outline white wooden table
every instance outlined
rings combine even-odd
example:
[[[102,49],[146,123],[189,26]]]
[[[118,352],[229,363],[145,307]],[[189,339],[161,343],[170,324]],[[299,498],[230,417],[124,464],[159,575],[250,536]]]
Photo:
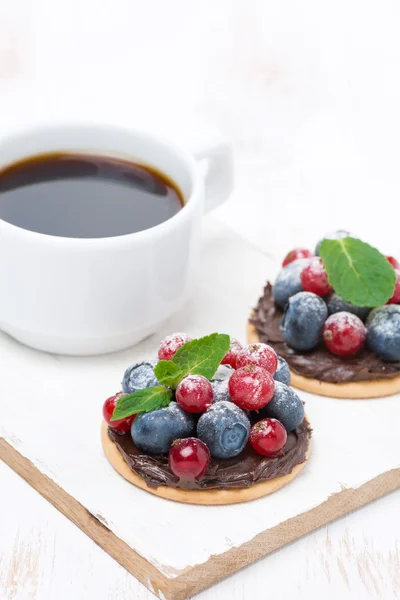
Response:
[[[272,2],[268,0],[187,2],[183,0],[155,1],[117,0],[55,3],[48,0],[3,1],[0,5],[0,123],[67,110],[83,116],[98,112],[153,125],[175,124],[177,134],[206,122],[217,127],[233,139],[237,160],[237,186],[231,200],[213,217],[249,241],[257,251],[278,261],[287,248],[299,244],[308,245],[329,228],[346,227],[373,240],[389,253],[400,255],[396,210],[400,193],[398,171],[400,43],[398,37],[400,7],[395,0],[382,2],[340,1],[331,6],[316,0]],[[304,538],[202,593],[199,597],[236,600],[257,597],[391,599],[400,598],[400,524],[398,516],[399,491]],[[0,598],[7,600],[152,598],[151,594],[9,469],[0,464]]]

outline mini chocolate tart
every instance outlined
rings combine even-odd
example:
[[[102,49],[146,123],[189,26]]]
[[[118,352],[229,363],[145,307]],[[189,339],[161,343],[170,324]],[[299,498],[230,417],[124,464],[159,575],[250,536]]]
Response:
[[[290,367],[293,387],[321,395],[339,398],[360,399],[375,398],[395,394],[400,391],[400,362],[391,362],[383,360],[365,347],[356,356],[344,359],[331,353],[321,344],[313,350],[305,352],[298,352],[291,348],[284,342],[280,327],[283,312],[275,303],[272,292],[272,285],[268,282],[249,321],[248,332],[248,343],[255,343],[260,342],[268,344],[274,348],[276,352],[286,360]]]
[[[240,343],[226,334],[214,333],[192,340],[186,334],[175,333],[162,340],[157,354],[159,361],[141,361],[127,367],[123,376],[122,391],[106,399],[103,405],[102,444],[106,457],[119,474],[136,486],[154,495],[179,502],[204,505],[220,505],[244,502],[272,493],[290,482],[303,468],[309,456],[311,447],[311,430],[304,411],[304,404],[294,391],[275,383],[270,372],[275,372],[278,360],[275,352],[269,347],[261,356],[247,356]],[[263,367],[253,364],[255,359],[262,362]],[[244,368],[237,369],[239,357]]]
[[[288,433],[287,442],[280,454],[273,458],[267,458],[256,453],[248,444],[241,454],[234,458],[226,459],[212,459],[206,474],[199,480],[189,484],[180,480],[169,470],[167,455],[149,455],[139,450],[133,442],[130,433],[120,434],[112,430],[103,420],[102,427],[102,443],[106,456],[114,468],[126,479],[135,485],[151,493],[167,499],[188,503],[207,505],[217,505],[243,502],[261,497],[279,489],[291,481],[305,465],[311,451],[311,431],[307,418],[292,432]]]

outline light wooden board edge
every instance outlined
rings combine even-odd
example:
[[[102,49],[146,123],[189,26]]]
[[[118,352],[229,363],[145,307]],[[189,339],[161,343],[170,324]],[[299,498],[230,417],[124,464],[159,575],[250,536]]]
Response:
[[[211,556],[205,563],[187,568],[168,577],[136,552],[107,528],[81,504],[36,467],[31,461],[22,455],[4,439],[0,437],[0,458],[38,492],[85,533],[106,552],[147,587],[157,595],[161,593],[166,600],[184,600],[229,575],[304,535],[333,520],[340,517],[361,506],[390,492],[400,488],[400,468],[394,469],[380,475],[357,488],[346,488],[330,497],[324,502],[310,510],[257,535],[251,540],[222,554]]]
[[[127,544],[110,531],[103,523],[92,514],[80,503],[40,470],[27,458],[21,454],[1,436],[0,438],[0,459],[19,475],[33,488],[85,533],[113,558],[123,566],[146,586],[152,585],[154,593],[161,591],[168,599],[169,587],[169,579],[165,576],[152,564],[137,553]]]

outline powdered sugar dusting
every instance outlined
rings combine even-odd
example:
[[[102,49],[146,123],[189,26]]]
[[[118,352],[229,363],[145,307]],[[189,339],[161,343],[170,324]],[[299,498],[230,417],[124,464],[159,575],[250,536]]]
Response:
[[[234,371],[232,367],[228,365],[220,365],[215,374],[211,382],[213,390],[214,396],[214,402],[231,401],[228,388],[229,384],[229,380]]]
[[[239,454],[246,445],[250,431],[250,422],[245,412],[231,402],[223,401],[212,405],[209,410],[200,417],[197,426],[197,437],[207,445],[211,455],[216,458],[230,458]]]
[[[229,391],[234,403],[244,410],[258,410],[267,404],[274,392],[274,381],[270,373],[264,368],[254,365],[248,365],[235,371],[229,382]]]
[[[193,416],[184,411],[178,404],[177,402],[173,401],[164,409],[158,409],[160,410],[164,410],[174,412],[174,418],[179,421],[182,425],[186,425],[188,422],[192,422],[193,420]],[[147,414],[151,414],[153,413],[149,413]]]
[[[177,350],[187,342],[193,340],[186,333],[174,333],[168,336],[161,342],[158,354],[159,360],[169,360],[173,357]]]
[[[269,417],[276,418],[283,424],[287,431],[291,431],[303,421],[304,417],[304,406],[299,397],[293,389],[280,382],[276,382],[274,395],[270,403],[268,403],[266,407],[260,411],[261,418]]]
[[[264,355],[266,349],[268,352],[273,349],[268,345],[263,343],[262,343],[257,343],[249,345],[246,349],[247,354],[256,359],[262,358]]]
[[[302,270],[310,263],[310,259],[298,259],[291,263],[282,269],[279,273],[276,279],[275,286],[277,283],[286,285],[290,283],[300,282],[300,275]]]
[[[200,375],[189,375],[183,379],[180,385],[184,385],[186,393],[187,392],[196,392],[198,388],[199,385],[204,385],[205,383],[209,383],[209,381],[204,377]]]
[[[279,278],[285,281],[289,280],[295,274],[300,274],[304,267],[310,264],[310,258],[301,258],[294,261],[282,269],[278,275],[278,279]]]
[[[257,343],[246,346],[239,354],[237,360],[237,368],[252,364],[259,366],[267,370],[272,376],[276,371],[278,360],[277,355],[274,349],[270,346],[264,343]]]
[[[283,308],[291,296],[303,290],[301,282],[301,273],[305,266],[309,265],[309,259],[299,259],[285,266],[278,274],[273,287],[273,293],[276,303],[282,308]]]
[[[329,326],[331,324],[335,324],[339,330],[343,330],[349,327],[357,330],[361,334],[365,334],[366,329],[363,323],[359,317],[352,313],[341,311],[330,315],[326,321],[325,326]]]
[[[373,327],[375,331],[386,336],[400,336],[400,305],[388,305],[376,308],[371,311],[367,320],[367,328]]]
[[[228,414],[237,417],[240,422],[247,421],[250,429],[250,423],[245,412],[237,406],[231,402],[226,401],[222,401],[213,404],[207,411],[203,416],[207,415],[207,419],[202,421],[207,422],[207,427],[214,427],[218,423]]]
[[[311,310],[315,310],[322,306],[322,308],[326,307],[325,303],[322,298],[318,296],[312,292],[307,292],[303,291],[298,293],[291,298],[289,302],[300,300],[303,307],[307,307]]]
[[[300,312],[304,314],[323,317],[326,319],[328,312],[326,304],[322,298],[312,292],[303,292],[298,293],[291,297],[289,301],[290,305],[295,304],[301,304]]]
[[[159,385],[159,383],[154,373],[154,367],[158,360],[147,360],[129,366],[126,370],[123,377],[123,389],[124,393],[133,393],[134,391],[148,387]]]
[[[221,364],[218,368],[212,379],[212,383],[216,382],[217,381],[221,381],[228,380],[232,374],[233,374],[234,370],[230,365]]]
[[[319,253],[319,250],[323,240],[327,239],[330,240],[338,240],[342,239],[346,237],[351,237],[355,238],[356,236],[345,230],[338,230],[336,231],[330,232],[325,235],[318,243],[315,250],[315,253],[318,257]]]
[[[240,352],[242,348],[242,346],[236,338],[230,338],[230,348],[229,350],[221,362],[221,364],[227,364],[233,367],[234,368],[236,368],[236,365],[237,357]]]

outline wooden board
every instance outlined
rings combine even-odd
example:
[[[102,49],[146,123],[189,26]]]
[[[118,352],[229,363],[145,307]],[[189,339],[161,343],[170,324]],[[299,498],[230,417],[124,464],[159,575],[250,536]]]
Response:
[[[0,336],[0,357],[2,366],[1,393],[0,457],[45,497],[158,596],[176,600],[183,599],[304,534],[400,486],[400,455],[398,443],[400,396],[356,403],[302,394],[314,431],[312,456],[308,465],[292,483],[275,494],[243,505],[205,507],[178,504],[151,495],[131,485],[117,475],[103,455],[99,437],[102,400],[117,389],[125,366],[141,356],[153,356],[160,337],[172,330],[187,330],[192,336],[216,331],[226,331],[244,341],[247,318],[267,276],[272,276],[273,266],[270,261],[210,219],[206,227],[202,269],[194,299],[164,330],[130,351],[97,358],[69,358],[34,352],[5,336]],[[236,265],[242,274],[240,281],[231,276],[231,264]]]

